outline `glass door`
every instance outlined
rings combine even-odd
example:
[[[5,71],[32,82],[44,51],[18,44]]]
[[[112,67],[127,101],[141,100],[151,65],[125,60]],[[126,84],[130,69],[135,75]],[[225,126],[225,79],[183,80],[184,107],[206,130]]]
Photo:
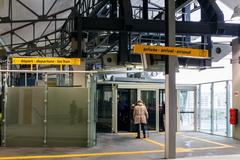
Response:
[[[195,100],[194,91],[186,90],[178,90],[178,101],[179,119],[179,123],[177,124],[181,125],[179,127],[180,131],[194,131],[195,127]]]
[[[137,90],[135,89],[118,89],[117,102],[117,125],[118,131],[134,131],[133,113],[133,109],[134,105],[137,100]]]
[[[155,114],[159,111],[155,110],[158,108],[155,106],[158,106],[157,101],[157,94],[156,90],[140,90],[140,97],[138,97],[142,99],[145,104],[147,108],[149,114],[148,125],[148,130],[154,130],[158,129],[156,127],[157,123],[156,125],[156,120],[157,114]]]
[[[112,86],[108,85],[99,85],[97,88],[97,107],[97,119],[96,128],[97,132],[110,133],[112,132]]]

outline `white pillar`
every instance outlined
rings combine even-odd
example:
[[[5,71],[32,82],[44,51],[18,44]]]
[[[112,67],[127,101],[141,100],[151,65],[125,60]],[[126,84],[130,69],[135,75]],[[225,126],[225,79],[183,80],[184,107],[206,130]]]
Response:
[[[232,61],[233,59],[232,68],[232,84],[232,97],[233,95],[232,101],[233,99],[232,107],[238,109],[238,110],[240,114],[240,66],[239,62],[240,52],[240,40],[239,38],[232,40]],[[233,126],[233,138],[240,139],[240,117],[238,114],[238,124],[235,126]]]
[[[86,79],[87,81],[86,75],[85,73],[73,73],[73,86],[86,87]],[[85,71],[86,69],[86,60],[82,58],[81,59],[80,66],[73,66],[73,70],[76,71]]]

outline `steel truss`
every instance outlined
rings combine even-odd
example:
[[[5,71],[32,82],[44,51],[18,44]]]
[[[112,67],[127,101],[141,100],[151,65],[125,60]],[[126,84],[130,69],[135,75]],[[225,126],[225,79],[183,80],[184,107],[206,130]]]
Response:
[[[70,54],[70,49],[69,44],[70,42],[69,37],[70,33],[73,29],[73,19],[78,15],[85,16],[89,16],[94,9],[94,8],[98,6],[101,1],[95,0],[72,0],[72,3],[70,7],[63,8],[62,10],[54,8],[58,6],[61,0],[54,0],[50,6],[46,6],[46,0],[37,0],[42,2],[38,7],[38,11],[34,10],[31,6],[22,0],[8,0],[8,13],[6,17],[0,17],[0,25],[9,25],[9,29],[6,31],[1,33],[0,37],[11,39],[3,45],[9,48],[10,52],[7,54],[17,54],[21,55],[56,56],[66,56]],[[19,19],[16,17],[14,17],[14,13],[13,8],[17,5],[22,8],[21,14],[23,12],[28,12],[32,18],[25,18]],[[32,38],[28,39],[24,38],[24,35],[18,33],[26,29],[32,33]],[[41,34],[36,35],[42,22],[46,24],[41,28]],[[69,14],[67,17],[61,18],[62,14]],[[17,39],[17,43],[14,41]]]
[[[130,0],[119,1],[119,5],[116,0],[72,0],[72,6],[53,12],[60,0],[55,0],[46,10],[46,0],[41,0],[40,11],[35,10],[22,0],[8,0],[8,15],[5,17],[0,17],[0,26],[8,24],[10,26],[8,31],[1,33],[0,36],[4,38],[9,37],[10,41],[4,45],[10,49],[9,54],[16,54],[28,56],[34,55],[41,56],[74,56],[98,58],[109,52],[120,52],[119,57],[123,61],[127,61],[128,49],[132,42],[136,41],[137,37],[146,36],[150,33],[156,34],[154,37],[159,36],[159,43],[164,40],[162,35],[165,31],[165,21],[161,19],[164,12],[164,8],[154,3],[151,0],[144,4],[145,0],[139,2],[140,5],[131,6]],[[216,8],[216,4],[212,2],[207,5],[205,4],[206,0],[198,0],[201,2],[192,10],[188,10],[188,14],[184,9],[191,4],[194,0],[176,0],[176,9],[182,16],[178,16],[177,19],[183,18],[186,21],[177,21],[176,26],[176,33],[184,37],[183,40],[189,40],[188,36],[192,35],[207,36],[211,35],[226,36],[240,36],[240,24],[227,24],[218,20],[222,20],[222,15],[219,10],[208,9],[210,8]],[[205,14],[211,14],[209,20],[203,17],[203,22],[192,22],[182,17],[201,8]],[[13,4],[18,4],[26,11],[33,17],[31,18],[16,19],[13,14]],[[73,53],[69,45],[71,36],[75,34],[78,41],[78,53]],[[88,37],[86,53],[82,54],[81,42],[83,37],[83,32],[86,32]],[[20,32],[27,29],[32,33],[32,39],[26,39]],[[35,34],[40,23],[45,23],[45,26],[40,35]],[[61,17],[62,14],[68,14],[68,17]],[[118,48],[119,44],[124,46]],[[14,39],[18,40],[17,44]]]

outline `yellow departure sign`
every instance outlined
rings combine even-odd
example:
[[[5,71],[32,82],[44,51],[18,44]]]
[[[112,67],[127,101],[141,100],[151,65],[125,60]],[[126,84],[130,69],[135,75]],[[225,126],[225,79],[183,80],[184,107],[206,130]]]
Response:
[[[172,47],[158,46],[142,45],[136,44],[138,45],[134,45],[134,53],[145,54],[153,54],[166,55],[182,57],[194,57],[203,58],[207,58],[209,57],[208,52],[207,50],[197,49],[184,48]]]
[[[30,58],[24,57],[26,58],[20,57],[13,57],[12,60],[12,64],[21,65],[37,65],[35,64],[44,65],[80,65],[80,58],[47,58],[49,57],[45,58],[40,58],[36,57],[34,58]]]

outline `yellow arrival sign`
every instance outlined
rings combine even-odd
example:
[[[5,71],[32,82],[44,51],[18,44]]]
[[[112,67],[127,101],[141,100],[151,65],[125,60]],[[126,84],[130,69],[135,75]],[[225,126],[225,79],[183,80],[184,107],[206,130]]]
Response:
[[[12,60],[12,64],[21,65],[33,65],[37,64],[42,65],[80,65],[80,58],[27,58],[17,57],[13,57]]]
[[[182,57],[194,57],[203,58],[207,58],[209,57],[208,52],[207,50],[199,49],[182,48],[172,47],[158,46],[142,45],[136,44],[138,45],[134,45],[134,53],[145,54],[153,54],[166,55]]]

